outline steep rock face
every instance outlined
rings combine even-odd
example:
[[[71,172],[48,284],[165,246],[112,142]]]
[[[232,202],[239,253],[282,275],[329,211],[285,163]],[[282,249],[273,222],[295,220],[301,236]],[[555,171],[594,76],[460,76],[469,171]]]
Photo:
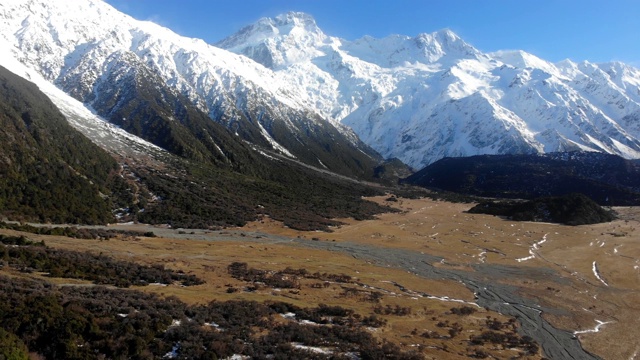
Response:
[[[22,1],[11,0],[0,5],[0,16],[3,21],[0,31],[8,46],[6,51],[24,64],[35,70],[69,94],[96,109],[99,114],[116,123],[120,123],[125,116],[116,110],[123,104],[112,103],[115,98],[122,100],[122,92],[135,87],[138,91],[149,84],[151,79],[159,94],[182,98],[245,140],[257,145],[316,166],[321,163],[331,170],[350,176],[369,177],[373,168],[382,160],[377,153],[365,145],[346,127],[328,123],[313,109],[302,104],[296,96],[298,91],[279,79],[274,72],[247,58],[206,44],[201,40],[184,38],[156,24],[134,20],[99,0],[41,2],[36,0]],[[172,152],[176,149],[166,141],[152,136],[138,124],[139,129],[124,127],[161,146],[168,146]],[[298,141],[312,146],[296,146]],[[341,154],[332,153],[333,149],[345,152]],[[330,142],[336,146],[318,146]]]
[[[394,35],[379,39],[366,36],[353,42],[325,35],[307,14],[288,13],[272,19],[265,18],[220,42],[219,46],[250,57],[271,69],[282,79],[306,90],[299,98],[302,103],[335,122],[340,122],[352,128],[363,141],[388,158],[395,157],[418,169],[446,156],[469,156],[479,154],[529,153],[580,150],[605,152],[631,158],[640,157],[640,135],[638,121],[640,105],[640,71],[621,63],[592,64],[587,62],[575,63],[568,60],[554,64],[522,51],[480,52],[448,29],[414,37]]]

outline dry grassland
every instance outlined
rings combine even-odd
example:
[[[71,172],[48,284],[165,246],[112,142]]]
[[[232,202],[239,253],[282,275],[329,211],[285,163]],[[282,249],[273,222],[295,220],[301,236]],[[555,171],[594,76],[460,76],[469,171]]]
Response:
[[[454,204],[423,199],[386,202],[383,196],[371,200],[400,208],[402,213],[380,215],[374,220],[365,221],[341,220],[346,223],[329,233],[294,231],[266,218],[230,232],[262,233],[317,241],[361,243],[378,247],[400,248],[442,257],[439,266],[473,271],[473,264],[495,264],[515,266],[523,270],[498,280],[518,287],[525,297],[536,298],[541,306],[559,311],[543,315],[556,327],[574,331],[594,330],[599,321],[605,322],[597,332],[577,333],[585,349],[606,359],[633,359],[640,351],[637,338],[640,321],[640,225],[629,209],[619,209],[628,213],[628,219],[606,224],[572,227],[549,224],[512,222],[491,216],[466,214],[469,204]],[[344,306],[363,316],[374,314],[374,306],[411,308],[410,315],[377,315],[388,322],[384,327],[370,330],[382,339],[393,341],[408,349],[421,348],[427,359],[465,359],[478,348],[496,358],[507,359],[524,352],[516,349],[504,349],[498,345],[473,346],[468,339],[487,330],[486,318],[491,317],[507,324],[510,318],[482,309],[470,315],[453,315],[449,309],[470,304],[426,298],[419,293],[473,303],[474,295],[458,282],[425,279],[401,270],[376,265],[348,255],[257,238],[222,241],[211,238],[207,240],[170,238],[123,238],[104,241],[75,239],[27,234],[33,240],[44,240],[48,246],[107,254],[116,258],[146,264],[163,264],[169,268],[192,273],[205,280],[205,284],[191,287],[169,286],[146,286],[137,289],[169,296],[173,294],[189,304],[234,299],[287,301],[299,306],[309,307],[323,304]],[[300,279],[300,289],[275,289],[260,285],[252,291],[245,291],[251,284],[232,278],[226,270],[232,262],[245,262],[252,268],[277,271],[287,268],[304,268],[310,273],[346,274],[354,279],[352,283],[323,282],[312,279]],[[537,267],[553,268],[566,281],[559,283],[530,270]],[[455,322],[463,330],[451,337],[449,331]],[[379,303],[367,299],[367,294],[380,293]],[[65,279],[54,279],[59,284],[78,283]],[[541,354],[520,357],[539,360]],[[502,332],[510,332],[510,326],[505,326]],[[0,233],[17,234],[2,229]]]
[[[378,197],[371,200],[400,208],[402,213],[381,215],[375,220],[357,222],[349,219],[341,219],[346,225],[333,229],[332,233],[312,234],[296,232],[269,221],[253,223],[247,227],[290,236],[316,237],[323,241],[347,241],[407,249],[442,257],[442,266],[471,269],[470,265],[483,263],[517,266],[526,270],[501,281],[518,286],[526,297],[537,298],[540,305],[561,311],[544,315],[554,326],[571,331],[576,331],[585,349],[606,359],[633,359],[640,356],[640,271],[640,210],[636,208],[615,208],[622,219],[609,223],[580,226],[567,226],[554,224],[510,221],[488,215],[469,214],[464,212],[472,205],[433,201],[425,199],[415,200],[401,199],[397,202],[387,202],[385,197]],[[532,267],[551,268],[568,281],[565,285],[525,271]],[[601,322],[606,322],[596,331],[596,326]]]

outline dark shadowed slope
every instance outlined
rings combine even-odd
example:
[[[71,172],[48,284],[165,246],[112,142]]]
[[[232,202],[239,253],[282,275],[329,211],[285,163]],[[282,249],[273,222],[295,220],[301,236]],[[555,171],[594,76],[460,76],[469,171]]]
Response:
[[[445,158],[430,165],[404,180],[407,183],[425,187],[481,196],[530,199],[543,196],[555,196],[568,194],[573,192],[582,193],[602,205],[640,205],[640,168],[637,163],[614,155],[589,152],[567,152],[538,155],[489,155],[460,158]]]

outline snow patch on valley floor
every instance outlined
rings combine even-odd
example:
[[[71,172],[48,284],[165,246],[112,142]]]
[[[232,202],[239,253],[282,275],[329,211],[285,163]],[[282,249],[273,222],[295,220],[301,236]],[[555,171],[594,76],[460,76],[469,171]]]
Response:
[[[600,273],[597,266],[597,262],[595,261],[593,261],[592,266],[592,270],[596,278],[606,286],[608,287],[609,286],[607,282],[600,276]]]
[[[612,321],[605,322],[598,320],[596,320],[597,324],[593,329],[583,330],[578,331],[574,331],[574,335],[582,334],[587,333],[595,333],[599,332],[601,327],[605,325],[614,322]]]
[[[334,352],[326,348],[317,347],[304,345],[299,343],[292,343],[291,345],[295,348],[305,350],[316,353],[321,354],[329,355],[333,353]]]
[[[614,247],[614,254],[618,254],[619,250],[618,252],[618,248],[619,248],[624,245],[618,245]]]
[[[547,235],[549,234],[545,234],[541,240],[535,243],[530,247],[529,252],[530,256],[525,257],[521,258],[517,258],[516,261],[521,262],[533,259],[535,258],[535,250],[536,252],[539,248],[540,250],[541,245],[547,241]]]
[[[235,354],[231,356],[223,359],[224,360],[246,360],[251,359],[251,357],[237,354]]]
[[[180,348],[180,347],[179,343],[173,346],[172,350],[164,355],[163,358],[173,359],[178,357],[178,351]]]

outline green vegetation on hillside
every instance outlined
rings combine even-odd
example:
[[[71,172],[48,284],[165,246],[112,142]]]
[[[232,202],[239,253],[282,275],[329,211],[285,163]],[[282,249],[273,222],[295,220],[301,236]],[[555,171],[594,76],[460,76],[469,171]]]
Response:
[[[101,287],[57,287],[46,283],[0,276],[3,285],[0,289],[0,344],[9,344],[17,359],[24,359],[25,347],[46,359],[100,359],[107,358],[156,359],[172,357],[179,359],[222,359],[237,355],[247,356],[255,359],[284,358],[313,359],[351,359],[355,355],[363,359],[422,359],[420,354],[402,352],[396,345],[378,340],[366,330],[367,318],[354,314],[352,310],[329,306],[314,308],[303,308],[280,302],[259,303],[241,300],[190,306],[173,297],[163,299],[157,296],[129,290],[112,290]],[[325,322],[322,326],[298,321],[307,318]],[[321,353],[307,347],[329,348],[331,353]],[[295,318],[283,318],[286,313],[295,314]]]
[[[264,167],[258,175],[250,176],[204,164],[193,164],[188,167],[188,171],[169,174],[155,170],[141,169],[137,174],[152,193],[159,197],[160,201],[150,202],[143,212],[136,214],[136,221],[154,224],[169,224],[175,227],[202,228],[233,226],[240,226],[263,215],[268,215],[273,219],[282,221],[288,226],[302,230],[325,229],[330,226],[339,224],[333,218],[352,217],[358,219],[367,219],[378,213],[395,210],[362,199],[362,197],[383,194],[381,190],[313,171],[304,167],[269,159],[272,163],[270,168]]]
[[[117,175],[118,166],[114,159],[70,126],[64,117],[45,95],[34,85],[0,67],[0,215],[43,222],[68,223],[104,223],[114,220],[111,213],[110,186],[121,181]]]
[[[149,166],[143,161],[119,158],[126,166],[120,167],[113,158],[68,125],[65,118],[36,86],[2,69],[0,82],[0,215],[15,219],[41,222],[94,224],[114,221],[113,210],[124,213],[126,220],[193,228],[206,228],[242,225],[264,214],[299,229],[324,229],[337,223],[330,219],[340,217],[369,218],[372,214],[391,210],[363,200],[363,196],[382,194],[380,190],[314,171],[296,163],[264,156],[190,104],[187,100],[164,87],[155,87],[153,75],[141,68],[117,78],[123,90],[118,96],[100,98],[94,105],[120,126],[161,146],[178,156],[161,166]]]
[[[528,201],[521,202],[515,201],[488,201],[482,202],[469,210],[469,213],[480,213],[507,217],[510,219],[518,221],[531,221],[560,223],[570,225],[577,225],[592,224],[612,221],[616,218],[611,212],[607,211],[589,198],[581,194],[575,193],[563,196],[539,198]]]
[[[264,214],[299,229],[323,229],[337,223],[329,219],[340,217],[368,218],[373,214],[388,210],[360,198],[382,193],[370,188],[311,170],[294,162],[263,155],[242,139],[250,139],[253,143],[271,147],[256,126],[251,114],[222,114],[218,123],[191,104],[188,99],[170,89],[144,64],[134,67],[123,67],[107,81],[99,93],[112,95],[98,97],[92,104],[97,111],[124,129],[170,151],[180,157],[180,161],[169,168],[160,170],[139,166],[133,169],[150,194],[157,196],[134,208],[130,219],[155,224],[170,224],[177,227],[204,228],[223,226],[239,226]],[[384,178],[388,182],[392,182],[392,173],[402,168],[397,162],[388,166],[389,174],[375,174],[374,168],[378,160],[357,150],[351,145],[337,140],[343,138],[332,126],[307,119],[298,119],[310,133],[327,134],[322,142],[315,137],[304,137],[305,144],[292,138],[284,146],[308,157],[297,159],[321,168],[323,164],[337,172],[365,179]],[[288,130],[281,121],[271,121],[266,127],[282,140]],[[226,121],[248,123],[238,127],[241,134],[237,135],[221,124]],[[108,90],[115,85],[123,91],[112,94]],[[264,118],[276,115],[262,114]],[[317,153],[319,157],[308,155]]]
[[[403,180],[403,182],[436,190],[442,190],[471,195],[486,197],[531,199],[539,197],[565,195],[571,193],[582,193],[601,205],[612,206],[628,206],[640,204],[640,167],[637,163],[614,155],[590,152],[564,152],[564,153],[504,155],[486,155],[458,158],[444,158],[432,164]]]

